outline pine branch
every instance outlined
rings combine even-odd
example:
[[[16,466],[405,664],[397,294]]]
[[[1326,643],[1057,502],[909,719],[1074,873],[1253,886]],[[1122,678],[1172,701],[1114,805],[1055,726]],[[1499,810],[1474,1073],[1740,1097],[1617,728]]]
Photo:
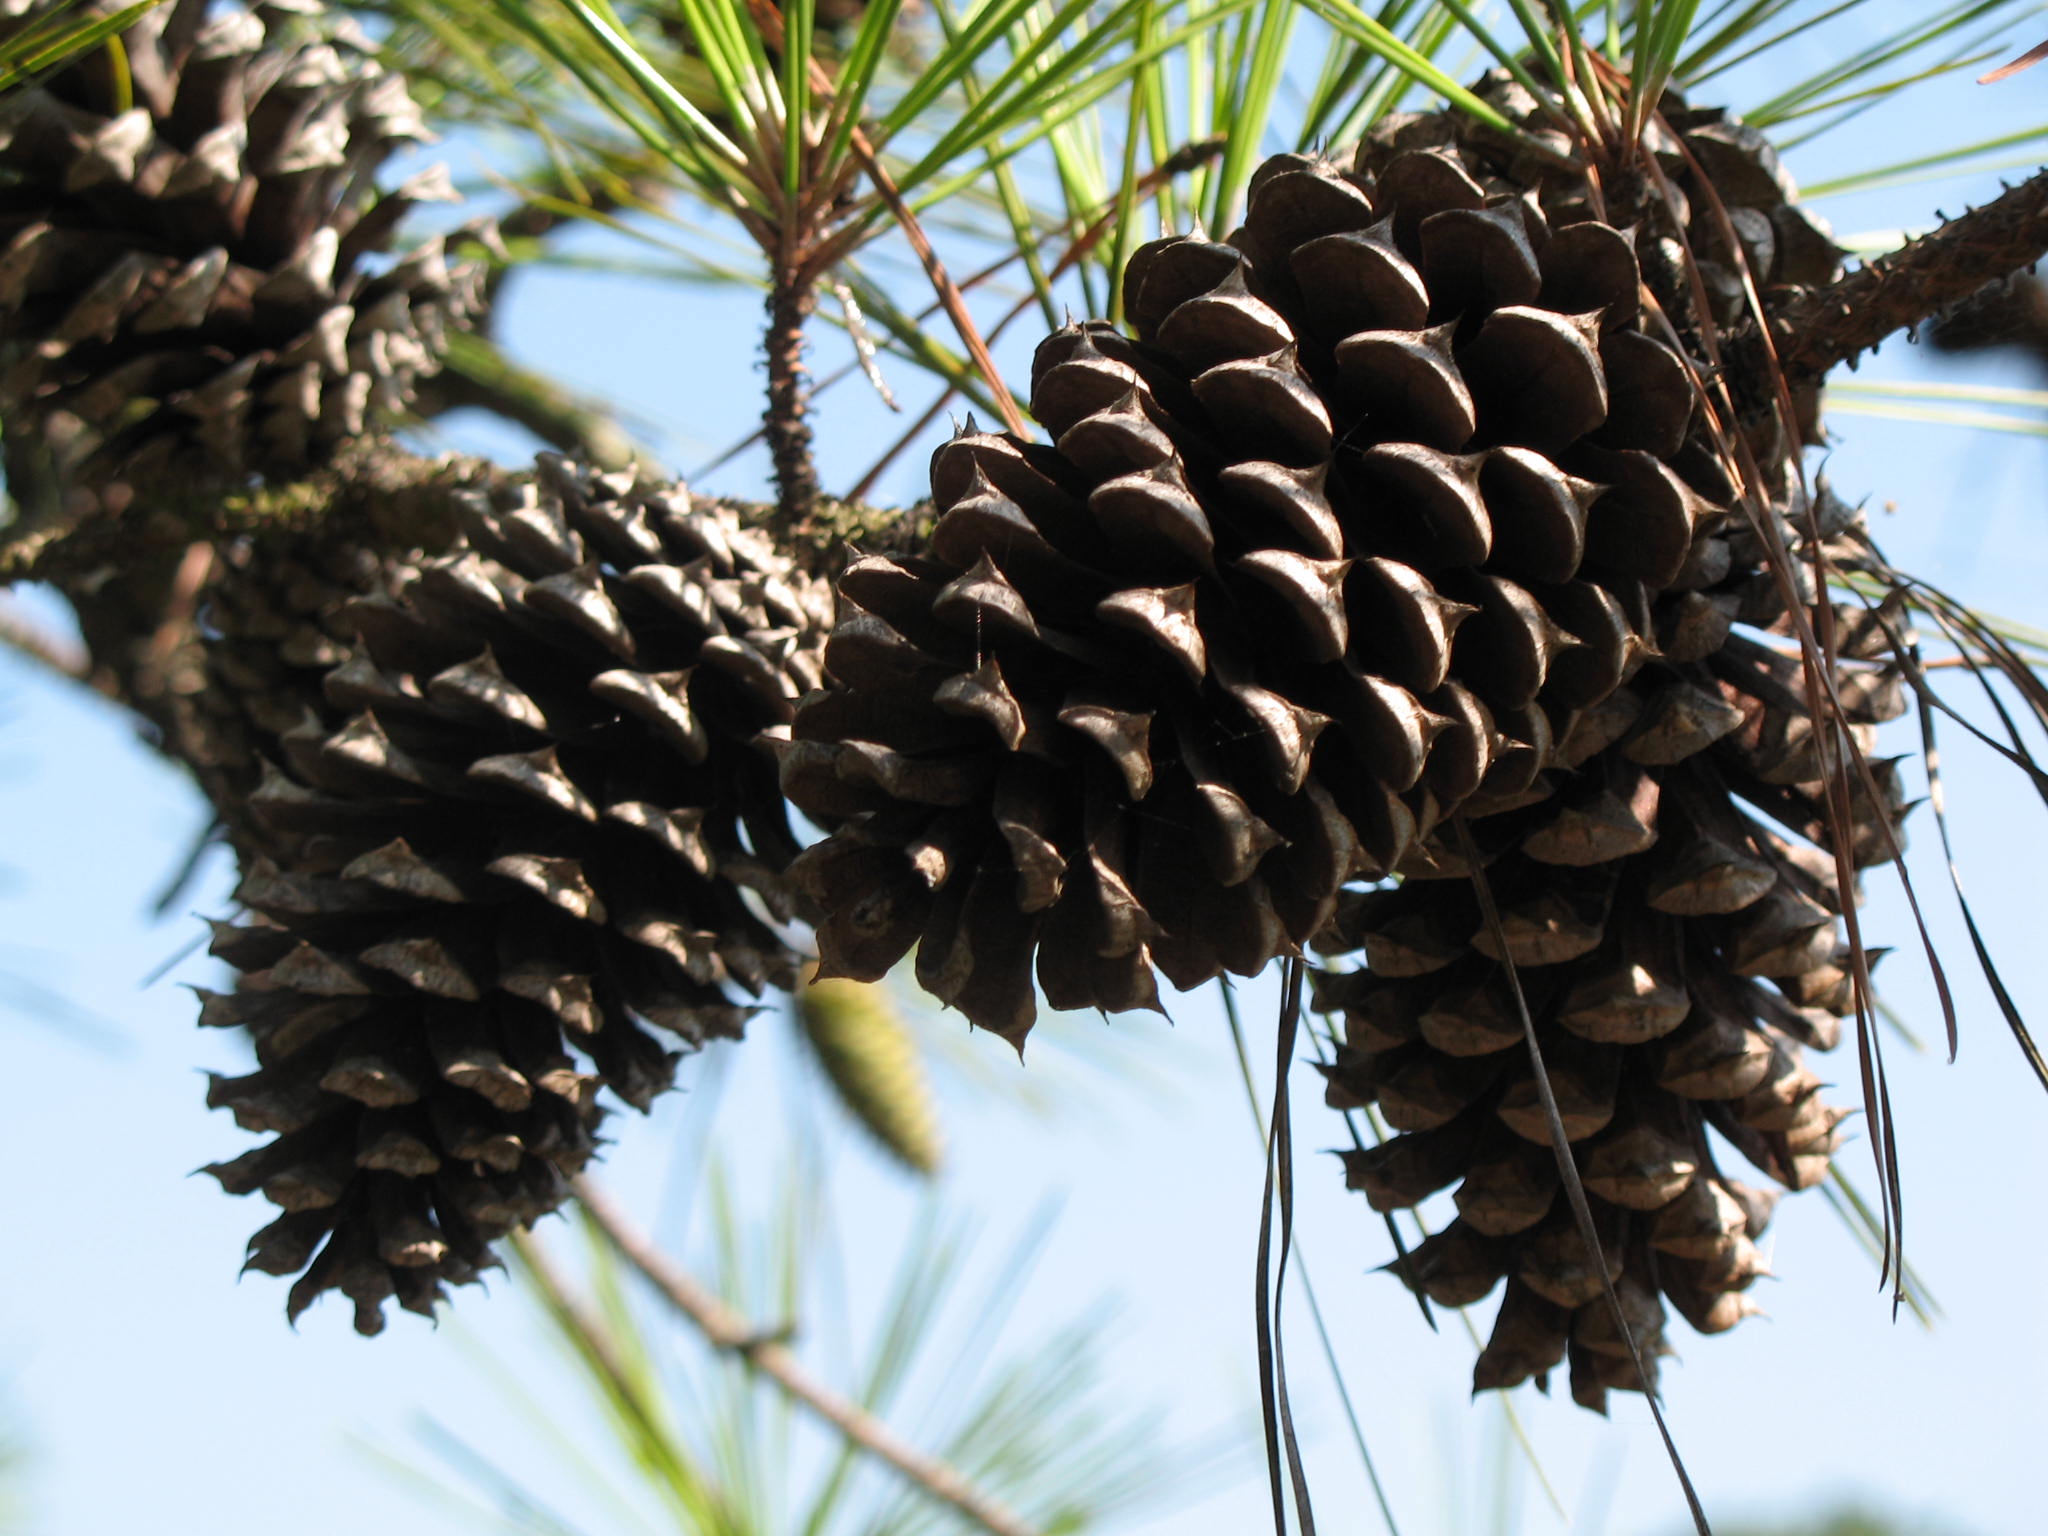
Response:
[[[1789,385],[1818,378],[1839,364],[1856,358],[1896,332],[1932,318],[1993,282],[2033,265],[2048,251],[2048,170],[2044,170],[1987,204],[1948,221],[1932,232],[1785,306],[1771,319],[1778,361]],[[1730,357],[1738,378],[1761,378],[1762,339],[1753,332],[1731,344]]]
[[[517,480],[520,473],[460,455],[420,456],[389,442],[361,444],[329,466],[294,481],[267,484],[253,489],[170,485],[120,488],[119,498],[104,492],[95,511],[72,524],[23,530],[0,540],[0,588],[19,580],[43,580],[62,586],[105,570],[128,567],[151,555],[181,552],[194,542],[316,531],[338,543],[385,551],[447,549],[461,527],[460,494]],[[835,569],[848,543],[871,549],[904,549],[930,527],[929,504],[901,510],[818,497],[801,513],[783,513],[770,506],[734,503],[747,522],[766,528],[782,546],[814,571]]]
[[[813,279],[796,274],[794,261],[779,261],[767,303],[768,319],[764,342],[768,380],[764,432],[770,447],[780,513],[786,518],[803,518],[821,495],[813,454],[813,434],[809,423],[810,383],[803,360],[806,322],[815,305],[816,290]]]
[[[740,1356],[848,1440],[886,1463],[940,1501],[946,1503],[993,1536],[1038,1536],[1018,1515],[972,1485],[958,1469],[911,1446],[865,1408],[811,1378],[784,1343],[755,1329],[750,1322],[681,1268],[627,1219],[609,1197],[584,1177],[571,1181],[582,1207],[624,1257],[718,1349]]]
[[[336,540],[381,550],[446,547],[460,528],[456,492],[497,482],[505,473],[480,460],[449,455],[428,459],[378,440],[357,444],[330,464],[295,481],[268,483],[252,489],[201,483],[117,483],[93,489],[64,522],[27,529],[0,544],[0,585],[27,578],[63,584],[97,570],[127,568],[150,554],[181,550],[193,542],[279,532],[319,532]]]

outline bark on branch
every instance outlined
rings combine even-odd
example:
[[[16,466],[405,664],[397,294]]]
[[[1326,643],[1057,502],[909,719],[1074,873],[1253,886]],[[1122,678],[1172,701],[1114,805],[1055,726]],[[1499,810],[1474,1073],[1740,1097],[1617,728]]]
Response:
[[[1784,307],[1771,319],[1778,360],[1789,385],[1817,379],[1838,364],[1856,358],[1896,332],[1929,319],[1994,282],[2031,266],[2048,252],[2048,170],[2043,170],[1989,203],[1943,223],[1939,228]],[[1752,332],[1731,349],[1739,378],[1756,379],[1764,362],[1761,339]]]
[[[764,430],[770,447],[779,509],[785,517],[802,518],[821,495],[812,450],[813,434],[809,424],[810,386],[804,362],[805,326],[815,304],[815,284],[810,278],[796,274],[793,261],[779,264],[767,303],[768,324],[764,340],[768,380]]]
[[[461,456],[422,457],[390,442],[363,445],[333,464],[297,480],[247,488],[157,486],[125,488],[76,522],[0,536],[0,588],[22,579],[48,581],[60,587],[157,556],[176,556],[189,546],[244,536],[313,535],[349,546],[388,552],[445,550],[460,534],[462,492],[515,482],[522,473]],[[930,525],[930,506],[894,509],[817,497],[800,516],[759,504],[731,502],[745,521],[764,527],[812,572],[836,571],[848,542],[870,549],[904,550]]]
[[[101,486],[81,498],[66,519],[15,533],[0,544],[0,585],[29,578],[59,584],[98,570],[120,570],[154,554],[181,551],[193,542],[286,532],[309,533],[378,550],[445,548],[460,527],[455,492],[503,480],[504,472],[479,460],[452,456],[425,459],[384,440],[359,444],[328,465],[297,480],[250,487],[168,482]]]

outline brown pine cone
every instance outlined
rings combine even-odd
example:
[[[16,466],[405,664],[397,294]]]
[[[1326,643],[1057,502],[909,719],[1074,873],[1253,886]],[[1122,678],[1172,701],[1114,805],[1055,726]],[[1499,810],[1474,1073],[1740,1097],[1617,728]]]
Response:
[[[250,472],[294,473],[407,410],[415,379],[439,367],[445,329],[465,322],[475,303],[480,269],[430,237],[380,273],[363,260],[386,248],[408,207],[454,196],[441,167],[380,195],[371,180],[385,158],[427,135],[402,78],[382,70],[369,40],[348,21],[328,22],[311,2],[241,11],[178,0],[142,16],[122,37],[134,105],[122,109],[122,85],[103,49],[0,99],[0,407],[11,442],[10,478],[97,489],[120,479],[232,481]],[[51,8],[40,4],[0,27],[15,29]]]
[[[472,504],[465,547],[413,570],[395,593],[360,599],[346,609],[356,648],[326,679],[327,712],[287,731],[249,810],[297,852],[289,866],[251,860],[237,894],[250,919],[217,927],[214,952],[243,972],[233,992],[204,998],[203,1022],[248,1029],[258,1069],[213,1083],[208,1102],[275,1140],[211,1170],[232,1193],[261,1190],[285,1211],[252,1241],[249,1267],[298,1278],[290,1295],[292,1317],[328,1288],[351,1297],[359,1331],[376,1332],[387,1297],[420,1312],[490,1262],[490,1241],[554,1208],[594,1148],[600,1086],[641,1109],[671,1083],[676,1057],[654,1030],[688,1048],[741,1034],[751,995],[795,984],[799,958],[782,937],[790,912],[781,873],[796,852],[776,782],[774,749],[800,694],[819,681],[824,591],[723,505],[545,457],[535,477]]]
[[[1362,172],[1314,156],[1279,156],[1254,175],[1246,226],[1225,242],[1180,236],[1139,250],[1124,279],[1135,339],[1098,324],[1065,328],[1038,349],[1032,408],[1057,441],[1050,449],[968,430],[934,456],[936,529],[922,557],[857,562],[839,583],[843,617],[826,654],[835,687],[800,710],[783,776],[792,801],[837,831],[800,861],[795,878],[825,913],[819,941],[827,973],[874,977],[917,943],[920,980],[975,1021],[1020,1041],[1034,1016],[1033,971],[1053,1007],[1157,1007],[1153,966],[1185,989],[1228,969],[1249,975],[1324,927],[1345,881],[1388,875],[1457,807],[1503,808],[1552,791],[1542,771],[1652,649],[1651,604],[1725,515],[1672,466],[1689,447],[1693,402],[1683,363],[1644,328],[1631,237],[1596,220],[1553,225],[1539,200],[1467,163],[1454,146],[1401,150]]]
[[[1886,634],[1860,607],[1833,611],[1840,655],[1831,677],[1849,739],[1817,723],[1787,606],[1812,607],[1812,539],[1839,565],[1855,560],[1860,520],[1824,492],[1813,503],[1698,528],[1681,567],[1651,598],[1648,663],[1563,735],[1546,766],[1547,791],[1526,805],[1466,805],[1467,832],[1499,909],[1499,934],[1483,920],[1463,844],[1439,831],[1399,868],[1399,886],[1347,897],[1321,947],[1360,955],[1364,969],[1318,977],[1319,1002],[1345,1017],[1346,1046],[1330,1075],[1330,1103],[1343,1109],[1376,1102],[1395,1138],[1346,1158],[1348,1179],[1380,1211],[1407,1207],[1455,1184],[1459,1217],[1395,1271],[1424,1295],[1463,1306],[1508,1282],[1492,1337],[1475,1370],[1475,1388],[1509,1387],[1569,1360],[1574,1400],[1603,1412],[1608,1389],[1640,1386],[1566,1202],[1502,959],[1514,961],[1619,1296],[1654,1383],[1668,1300],[1699,1332],[1720,1332],[1756,1311],[1745,1291],[1761,1270],[1755,1247],[1774,1202],[1718,1168],[1709,1127],[1770,1179],[1796,1191],[1824,1178],[1847,1111],[1828,1105],[1803,1053],[1833,1048],[1856,1003],[1839,917],[1858,892],[1843,889],[1832,851],[1823,748],[1873,750],[1876,727],[1906,705]],[[1740,286],[1711,209],[1726,209],[1759,286],[1824,282],[1834,271],[1834,251],[1758,136],[1726,116],[1666,105],[1675,138],[1658,150],[1692,212],[1687,226],[1717,323],[1732,322]],[[1894,856],[1903,809],[1893,764],[1875,759],[1851,792],[1847,865],[1858,869]],[[1475,132],[1444,119],[1422,119],[1385,133],[1381,154],[1416,133],[1471,144]],[[1704,458],[1688,449],[1680,464],[1702,490],[1716,494]],[[1767,536],[1792,558],[1775,570]]]

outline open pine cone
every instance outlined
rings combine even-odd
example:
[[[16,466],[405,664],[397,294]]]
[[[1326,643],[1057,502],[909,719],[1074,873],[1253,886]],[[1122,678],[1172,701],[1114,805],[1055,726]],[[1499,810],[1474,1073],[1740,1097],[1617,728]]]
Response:
[[[408,407],[415,378],[438,368],[446,327],[462,323],[476,302],[479,271],[431,237],[373,276],[363,258],[385,249],[409,206],[454,196],[440,167],[379,195],[372,177],[390,154],[427,136],[402,78],[376,64],[373,44],[348,22],[326,23],[315,0],[242,9],[178,0],[143,15],[122,37],[134,105],[121,110],[121,83],[104,49],[0,100],[0,411],[16,455],[10,472],[25,480],[31,447],[49,455],[41,470],[59,489],[177,473],[232,480],[248,472],[295,472]]]
[[[1380,1211],[1408,1207],[1456,1183],[1457,1219],[1392,1268],[1411,1287],[1446,1305],[1467,1305],[1508,1284],[1474,1387],[1509,1387],[1569,1361],[1574,1400],[1603,1412],[1608,1390],[1642,1385],[1567,1204],[1501,959],[1516,965],[1613,1282],[1653,1384],[1668,1302],[1700,1333],[1721,1332],[1758,1310],[1745,1292],[1761,1270],[1756,1244],[1776,1199],[1723,1173],[1708,1128],[1779,1185],[1802,1190],[1824,1177],[1847,1111],[1827,1104],[1802,1051],[1832,1049],[1856,1003],[1839,917],[1856,895],[1839,881],[1822,775],[1840,753],[1832,727],[1817,728],[1786,604],[1811,608],[1813,540],[1839,565],[1855,560],[1860,520],[1824,494],[1810,507],[1788,492],[1788,506],[1701,525],[1681,568],[1651,596],[1651,659],[1559,743],[1542,797],[1520,807],[1467,806],[1468,834],[1500,911],[1500,934],[1483,922],[1463,844],[1437,833],[1400,868],[1400,886],[1347,898],[1321,947],[1362,952],[1365,969],[1318,977],[1319,1002],[1344,1016],[1347,1042],[1329,1076],[1332,1105],[1374,1104],[1398,1136],[1345,1158],[1349,1181]],[[1669,103],[1658,153],[1675,193],[1637,240],[1663,268],[1650,287],[1688,329],[1700,320],[1678,240],[1681,228],[1714,323],[1727,327],[1745,312],[1740,271],[1727,247],[1724,216],[1759,287],[1772,295],[1831,278],[1838,256],[1759,136],[1724,114]],[[1905,704],[1888,637],[1861,608],[1833,611],[1840,659],[1831,681],[1858,753]],[[1360,159],[1387,166],[1422,142],[1452,147],[1478,174],[1527,174],[1464,121],[1438,115],[1385,124]],[[1900,847],[1902,806],[1892,764],[1873,761],[1870,783],[1851,778],[1849,867],[1885,861]],[[1734,489],[1703,454],[1686,452],[1680,466],[1698,490],[1723,501]],[[1577,193],[1537,175],[1536,196],[1562,221]],[[1783,461],[1782,444],[1756,443],[1765,465]],[[1818,397],[1798,402],[1810,436]]]
[[[1638,185],[1628,233],[1596,217],[1583,180],[1456,115],[1388,119],[1350,163],[1282,155],[1254,174],[1245,226],[1221,243],[1188,236],[1145,246],[1124,276],[1134,339],[1100,324],[1067,327],[1038,350],[1031,401],[1053,448],[967,430],[934,456],[935,533],[921,556],[852,565],[826,660],[834,686],[800,708],[783,774],[790,798],[835,830],[792,873],[820,910],[825,972],[872,978],[915,944],[924,986],[1017,1042],[1033,1021],[1035,980],[1053,1007],[1157,1007],[1153,966],[1184,988],[1226,969],[1248,974],[1304,943],[1365,953],[1367,969],[1319,981],[1353,1036],[1331,1079],[1333,1103],[1376,1103],[1403,1136],[1348,1160],[1352,1181],[1389,1210],[1462,1180],[1461,1219],[1398,1267],[1411,1286],[1460,1305],[1510,1284],[1477,1384],[1503,1387],[1572,1359],[1574,1396],[1591,1407],[1636,1377],[1565,1204],[1501,962],[1519,967],[1632,1329],[1654,1361],[1667,1297],[1703,1331],[1739,1321],[1770,1201],[1714,1167],[1708,1124],[1779,1183],[1805,1188],[1824,1174],[1843,1111],[1825,1105],[1800,1049],[1832,1046],[1854,1001],[1836,917],[1844,910],[1820,780],[1835,728],[1816,728],[1786,609],[1816,600],[1799,559],[1856,529],[1845,509],[1783,487],[1740,510],[1736,478],[1696,410],[1693,371],[1672,347],[1741,315],[1742,267],[1770,297],[1832,277],[1838,254],[1759,137],[1733,119],[1670,101],[1655,149],[1665,186]],[[1904,704],[1880,631],[1840,610],[1843,717],[1860,749]],[[1852,867],[1890,858],[1902,809],[1888,764],[1852,796]],[[1481,922],[1463,837],[1471,838],[1503,915],[1504,946]],[[1759,429],[1753,456],[1773,467],[1798,450]],[[1532,123],[1507,82],[1486,89]],[[1339,896],[1353,879],[1400,884]]]
[[[825,592],[722,505],[545,457],[537,474],[493,500],[473,497],[465,548],[421,564],[394,594],[361,599],[345,610],[358,646],[326,679],[328,714],[291,729],[250,810],[299,851],[289,866],[250,861],[238,894],[250,920],[217,928],[214,951],[244,973],[232,993],[204,997],[203,1022],[244,1027],[255,1037],[257,1071],[214,1081],[208,1101],[276,1139],[212,1171],[232,1193],[260,1190],[285,1212],[253,1239],[248,1266],[279,1276],[305,1270],[290,1292],[293,1317],[328,1288],[350,1296],[360,1331],[377,1331],[384,1299],[429,1312],[444,1283],[474,1279],[496,1237],[554,1208],[593,1149],[600,1086],[642,1109],[671,1081],[676,1059],[649,1026],[689,1047],[741,1033],[750,994],[795,983],[798,961],[775,924],[789,915],[781,873],[796,852],[777,787],[773,740],[818,680]]]
[[[1368,172],[1300,154],[1275,158],[1254,175],[1246,224],[1225,243],[1183,236],[1143,247],[1124,276],[1135,340],[1098,323],[1064,328],[1038,349],[1031,403],[1057,443],[1048,449],[970,430],[938,450],[932,469],[938,524],[921,558],[857,562],[839,582],[843,616],[826,654],[835,686],[800,709],[783,775],[791,799],[837,831],[800,861],[795,877],[826,914],[818,936],[826,973],[875,977],[915,943],[921,982],[977,1022],[1020,1041],[1034,1016],[1032,970],[1053,1007],[1157,1007],[1153,966],[1184,989],[1227,969],[1248,975],[1321,930],[1345,881],[1386,876],[1452,811],[1501,810],[1550,793],[1557,752],[1605,728],[1601,706],[1654,650],[1650,598],[1676,580],[1723,511],[1673,466],[1696,445],[1685,365],[1645,328],[1631,237],[1591,218],[1553,225],[1538,198],[1474,174],[1453,148],[1401,150]]]

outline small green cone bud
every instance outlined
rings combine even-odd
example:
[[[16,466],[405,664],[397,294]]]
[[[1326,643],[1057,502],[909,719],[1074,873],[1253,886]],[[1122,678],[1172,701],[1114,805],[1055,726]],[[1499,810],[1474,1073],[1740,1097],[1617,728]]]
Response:
[[[814,981],[795,993],[794,1015],[801,1035],[841,1103],[892,1157],[919,1175],[931,1176],[941,1164],[943,1146],[935,1099],[918,1045],[887,985],[828,978]]]

